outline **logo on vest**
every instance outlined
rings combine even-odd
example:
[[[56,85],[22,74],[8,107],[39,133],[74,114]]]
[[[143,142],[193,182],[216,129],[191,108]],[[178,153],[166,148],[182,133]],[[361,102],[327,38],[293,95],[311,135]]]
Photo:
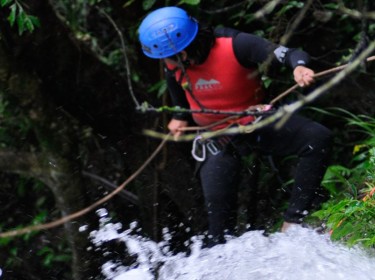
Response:
[[[195,85],[195,89],[197,90],[204,91],[209,91],[222,88],[222,86],[220,82],[214,79],[206,80],[201,78],[199,79],[198,79]]]

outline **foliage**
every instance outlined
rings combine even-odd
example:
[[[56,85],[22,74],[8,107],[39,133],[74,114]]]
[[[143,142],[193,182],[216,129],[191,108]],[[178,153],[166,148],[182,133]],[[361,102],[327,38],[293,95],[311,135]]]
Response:
[[[331,237],[334,240],[342,240],[346,242],[350,245],[360,243],[368,247],[375,245],[375,198],[374,194],[375,186],[375,119],[364,115],[357,116],[346,111],[346,119],[349,125],[356,128],[351,132],[363,132],[366,138],[353,147],[353,152],[352,167],[346,167],[339,165],[330,166],[323,181],[324,186],[330,191],[333,197],[330,201],[326,203],[322,209],[312,215],[327,221],[327,225],[332,232]],[[338,191],[335,185],[340,185],[344,186],[344,191]]]
[[[10,98],[6,99],[4,97],[4,93],[0,92],[0,123],[2,124],[0,128],[0,148],[11,147],[16,148],[17,140],[21,139],[25,139],[30,132],[31,124],[31,120],[25,116],[23,116],[21,112]],[[22,143],[18,148],[22,148]]]
[[[17,209],[16,211],[12,211],[12,215],[7,215],[3,217],[0,227],[0,231],[4,231],[12,227],[21,228],[29,224],[39,224],[51,219],[51,207],[53,204],[53,198],[50,192],[46,189],[42,183],[25,177],[17,176],[11,181],[8,179],[3,180],[2,191],[0,195],[2,206],[4,210]],[[30,258],[31,253],[34,262],[39,262],[45,270],[54,266],[60,266],[64,263],[68,263],[71,259],[71,255],[65,240],[60,237],[54,237],[54,233],[41,233],[34,232],[23,235],[21,238],[4,238],[0,239],[0,250],[7,253],[6,259],[2,261],[2,269],[18,269],[23,268],[25,259]],[[17,196],[17,201],[10,198]],[[15,188],[8,185],[15,184]]]
[[[43,264],[46,268],[50,268],[54,266],[55,265],[59,265],[59,263],[64,262],[68,262],[71,260],[71,256],[69,252],[63,252],[66,251],[66,250],[65,246],[60,246],[63,244],[59,244],[61,245],[59,246],[55,249],[49,246],[45,246],[42,248],[37,252],[37,256],[38,256],[42,257],[43,263]]]
[[[7,19],[12,27],[16,24],[17,24],[18,30],[19,35],[21,35],[26,31],[33,32],[35,29],[35,27],[40,27],[40,22],[38,18],[32,15],[27,14],[25,10],[24,11],[24,7],[19,1],[15,0],[1,0],[0,5],[1,3],[1,7],[8,7],[10,11],[10,13]]]
[[[130,58],[132,80],[137,86],[137,92],[154,93],[159,97],[166,92],[166,85],[164,81],[159,82],[160,72],[151,69],[150,62],[140,55],[137,39],[137,28],[142,18],[153,9],[166,5],[178,5],[184,7],[195,17],[206,20],[214,25],[233,27],[265,37],[277,43],[283,35],[288,32],[292,22],[303,8],[305,1],[276,1],[280,3],[259,17],[254,16],[258,11],[274,1],[257,0],[253,1],[240,1],[235,4],[228,0],[212,0],[208,1],[190,0],[171,1],[167,0],[128,0],[120,1],[98,0],[50,0],[56,13],[66,29],[78,41],[77,45],[81,52],[86,52],[85,45],[96,57],[99,63],[76,78],[85,82],[89,71],[94,72],[96,67],[109,66],[113,69],[114,74],[125,75],[124,54]],[[362,243],[368,246],[374,245],[375,232],[373,207],[375,202],[373,197],[364,198],[369,190],[374,187],[374,155],[375,139],[374,119],[354,114],[346,113],[348,125],[357,128],[349,132],[353,134],[366,134],[366,138],[354,145],[352,162],[341,161],[329,167],[323,182],[333,197],[315,216],[327,221],[328,226],[333,229],[332,238],[346,241],[350,244]],[[363,1],[324,1],[314,1],[314,3],[302,22],[293,33],[288,45],[301,47],[313,55],[313,63],[319,61],[325,68],[348,61],[351,57],[362,32],[361,20],[343,13],[341,2],[353,10],[359,9],[356,4]],[[56,205],[52,196],[39,188],[38,182],[25,180],[17,176],[7,189],[2,177],[2,203],[3,212],[0,230],[32,223],[41,223],[53,217]],[[51,231],[39,234],[26,235],[20,239],[0,239],[0,250],[6,253],[6,269],[18,270],[24,265],[18,261],[32,254],[33,264],[38,267],[49,268],[53,266],[69,267],[69,250],[63,238],[55,237]],[[0,147],[16,150],[36,150],[41,145],[33,134],[31,117],[20,112],[10,96],[6,94],[7,86],[0,88]],[[38,18],[31,15],[35,12],[19,0],[0,0],[1,9],[8,14],[7,21],[19,35],[34,32],[40,25]],[[283,87],[290,86],[292,82],[290,71],[281,72],[278,77],[263,75],[263,83],[270,93],[280,93]],[[79,161],[92,157],[103,157],[104,152],[99,150],[99,142],[94,149],[87,147],[88,156],[74,158]],[[67,94],[66,103],[78,103],[81,99],[88,103],[95,99],[90,96],[80,99],[70,98]],[[373,37],[375,30],[375,24],[370,22],[367,31],[369,36]],[[143,104],[144,112],[153,107],[149,101],[150,93]],[[127,112],[121,108],[121,114],[110,112],[119,119],[127,118]],[[35,60],[25,61],[26,68],[33,72]],[[179,173],[169,176],[178,177],[182,182],[190,172]],[[118,158],[111,155],[111,163],[101,169],[113,169],[113,164]],[[46,84],[52,76],[40,76],[41,84]],[[126,44],[124,50],[116,27],[120,30]],[[104,109],[110,102],[118,102],[116,98],[108,97],[108,103],[101,104]],[[162,106],[158,112],[173,111],[172,107]],[[16,45],[15,54],[20,55],[23,46]],[[334,149],[338,156],[343,154],[338,144]],[[41,43],[45,44],[55,34],[49,34]],[[63,88],[68,82],[60,79],[57,83]],[[268,169],[262,176],[261,180],[267,182]],[[130,146],[132,135],[131,135],[123,142]],[[28,45],[22,51],[32,56]],[[103,79],[103,87],[113,87]],[[11,217],[8,213],[11,209],[18,209]],[[52,92],[45,92],[45,96],[53,98]],[[56,71],[61,69],[62,65],[56,65]],[[58,89],[47,87],[49,91],[53,91]],[[142,220],[141,214],[137,213],[137,218]],[[65,47],[54,45],[58,50]],[[87,138],[91,138],[93,133],[89,132]],[[42,37],[42,32],[38,33],[38,38]],[[153,125],[158,125],[154,117]],[[93,122],[102,120],[93,118]],[[133,124],[132,120],[125,125]],[[75,104],[84,108],[83,104]],[[84,146],[84,142],[76,144]],[[150,228],[148,223],[144,228]],[[84,96],[83,90],[79,95]],[[115,169],[116,177],[119,172]],[[64,69],[67,73],[71,69]],[[157,221],[161,228],[161,221]],[[66,86],[67,91],[72,89]]]

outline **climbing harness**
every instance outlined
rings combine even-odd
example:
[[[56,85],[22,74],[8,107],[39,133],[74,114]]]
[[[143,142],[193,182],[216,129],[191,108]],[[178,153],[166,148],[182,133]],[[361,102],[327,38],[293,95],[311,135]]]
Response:
[[[206,158],[208,154],[207,151],[212,155],[216,155],[220,153],[226,146],[230,141],[232,137],[230,136],[222,136],[218,138],[214,139],[208,138],[203,138],[199,133],[193,141],[191,153],[194,159],[202,163]],[[251,110],[259,112],[272,110],[272,105],[266,104],[258,104],[260,105],[251,106],[246,110]],[[234,119],[238,119],[238,116],[231,116],[215,123],[215,125],[220,124],[218,123],[228,122]],[[251,123],[256,123],[260,121],[263,117],[259,116]],[[236,122],[231,122],[228,127],[232,126]],[[203,128],[201,127],[197,127],[197,131]],[[212,127],[208,126],[204,128]]]
[[[194,159],[200,162],[202,162],[206,159],[207,155],[207,151],[212,155],[216,155],[220,153],[222,149],[219,146],[217,142],[211,139],[203,139],[202,135],[197,135],[194,139],[193,141],[191,153]]]

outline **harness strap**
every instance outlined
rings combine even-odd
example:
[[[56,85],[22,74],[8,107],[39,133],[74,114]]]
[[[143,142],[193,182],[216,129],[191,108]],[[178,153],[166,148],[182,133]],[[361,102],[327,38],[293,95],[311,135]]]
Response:
[[[233,136],[224,135],[213,139],[209,138],[210,139],[205,139],[200,135],[198,135],[194,138],[191,153],[194,159],[200,162],[206,161],[207,153],[207,149],[211,155],[215,155],[219,154],[223,150],[224,150],[227,145],[231,140]],[[266,104],[258,104],[260,105],[250,106],[247,110],[265,111],[269,111],[272,107],[272,105]],[[235,124],[240,125],[236,123],[238,116],[230,116],[220,121],[215,123],[214,125],[224,122],[224,121],[229,123],[227,128]],[[262,116],[258,116],[253,122],[254,123],[259,122],[262,118]]]
[[[194,159],[200,162],[204,162],[208,155],[207,150],[211,155],[215,155],[219,154],[222,150],[224,150],[228,143],[230,142],[231,138],[230,136],[222,136],[218,138],[214,139],[203,139],[202,135],[197,135],[194,139],[193,141],[191,153]]]

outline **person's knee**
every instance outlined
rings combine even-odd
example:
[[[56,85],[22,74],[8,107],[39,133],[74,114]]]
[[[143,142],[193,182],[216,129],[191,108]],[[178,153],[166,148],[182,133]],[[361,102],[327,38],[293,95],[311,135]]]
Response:
[[[307,131],[308,136],[312,137],[313,139],[317,139],[321,141],[329,142],[332,138],[332,131],[326,127],[318,123],[315,123],[315,122],[311,124],[309,128],[306,129]]]
[[[316,134],[315,138],[315,142],[318,147],[316,148],[321,148],[323,153],[328,153],[331,151],[333,139],[333,134],[331,130],[323,126],[320,126],[319,129]]]
[[[230,195],[236,188],[238,184],[240,179],[241,163],[239,160],[232,157],[218,155],[207,159],[200,169],[200,179],[203,189],[205,197],[212,196],[215,200],[222,196]]]
[[[324,126],[320,126],[318,134],[322,136],[320,137],[328,143],[331,143],[333,136],[333,132],[331,130]]]
[[[237,196],[236,187],[232,190],[222,191],[212,192],[208,194],[205,195],[205,200],[207,207],[208,210],[216,212],[227,212],[232,210],[235,206],[237,202]]]
[[[313,123],[315,124],[309,126],[305,128],[304,132],[304,136],[307,140],[307,149],[304,149],[304,152],[311,153],[326,154],[326,155],[330,154],[332,147],[333,138],[333,134],[331,130],[317,123]]]

